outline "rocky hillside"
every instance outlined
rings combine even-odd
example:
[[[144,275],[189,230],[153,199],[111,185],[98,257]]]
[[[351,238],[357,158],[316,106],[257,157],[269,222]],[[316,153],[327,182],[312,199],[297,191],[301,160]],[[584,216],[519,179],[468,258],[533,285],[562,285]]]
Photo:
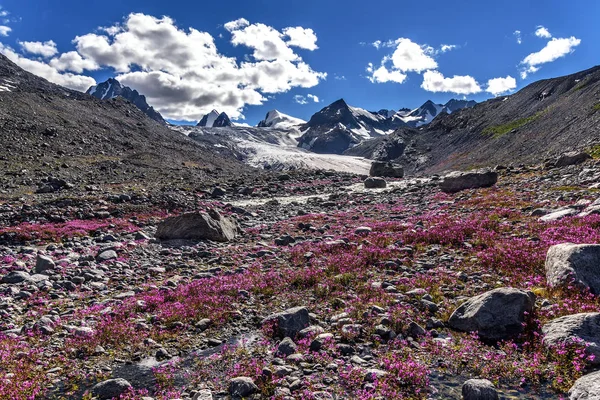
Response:
[[[403,129],[388,137],[377,139],[351,149],[348,154],[386,159],[397,158],[397,153],[388,154],[381,149],[389,148],[391,142],[400,143],[407,149],[399,159],[410,171],[429,172],[503,164],[513,164],[537,162],[572,149],[587,149],[592,151],[600,146],[600,66],[566,76],[538,81],[529,85],[513,95],[498,97],[448,115],[443,114],[436,118],[428,125],[417,130]]]
[[[162,116],[147,103],[146,97],[138,92],[138,91],[122,85],[115,78],[111,78],[104,82],[89,88],[86,93],[102,100],[109,100],[117,97],[121,97],[131,102],[149,117],[158,122],[164,124],[165,122]]]
[[[200,182],[207,184],[212,180],[234,172],[239,175],[253,172],[242,164],[216,156],[211,150],[151,119],[131,103],[119,97],[106,101],[52,84],[19,68],[3,56],[0,56],[0,84],[9,88],[0,92],[0,165],[3,171],[0,181],[0,187],[4,192],[31,191],[44,184],[40,181],[50,175],[81,189],[85,186],[109,183],[114,185],[143,183],[149,187],[169,185],[181,180],[192,186]]]

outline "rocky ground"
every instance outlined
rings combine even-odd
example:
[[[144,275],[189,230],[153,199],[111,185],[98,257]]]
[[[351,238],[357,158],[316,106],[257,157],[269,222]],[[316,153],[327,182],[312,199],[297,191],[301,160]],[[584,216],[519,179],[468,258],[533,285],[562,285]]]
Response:
[[[440,176],[389,180],[386,189],[364,189],[362,176],[327,172],[300,172],[218,182],[201,189],[176,184],[154,188],[102,184],[92,188],[62,186],[44,193],[4,192],[0,205],[0,399],[154,398],[159,399],[395,399],[592,398],[600,355],[599,255],[593,247],[551,247],[566,243],[600,244],[600,161],[588,160],[581,164],[550,169],[540,166],[499,169],[495,186],[447,193],[440,190]],[[160,221],[192,211],[204,213],[207,223],[232,222],[229,233],[212,237],[216,241],[172,239]],[[170,229],[186,230],[183,221]],[[162,241],[154,238],[160,224]],[[567,279],[562,271],[574,267]]]

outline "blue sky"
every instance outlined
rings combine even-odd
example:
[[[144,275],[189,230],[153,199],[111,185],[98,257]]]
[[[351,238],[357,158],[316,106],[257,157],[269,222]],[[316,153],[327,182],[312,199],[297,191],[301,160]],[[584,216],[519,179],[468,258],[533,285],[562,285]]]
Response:
[[[171,120],[196,120],[213,107],[254,126],[271,108],[304,119],[341,96],[350,104],[370,110],[418,106],[428,99],[442,103],[452,98],[484,99],[513,92],[536,80],[572,73],[598,64],[600,1],[432,1],[426,2],[381,0],[376,2],[311,0],[295,1],[162,1],[0,0],[0,51],[23,67],[57,83],[83,90],[92,83],[114,76],[148,96],[150,103]]]

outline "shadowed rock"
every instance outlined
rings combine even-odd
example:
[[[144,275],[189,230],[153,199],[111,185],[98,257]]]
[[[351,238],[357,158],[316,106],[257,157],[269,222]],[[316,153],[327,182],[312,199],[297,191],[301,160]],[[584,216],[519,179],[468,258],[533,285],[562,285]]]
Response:
[[[211,240],[219,242],[227,242],[232,240],[240,233],[240,229],[236,221],[232,218],[223,216],[214,210],[210,210],[206,213],[203,212],[189,213],[174,217],[167,218],[159,224],[155,237],[162,240],[174,240],[178,239],[197,240]]]
[[[547,282],[552,287],[573,285],[583,289],[588,289],[593,293],[600,294],[600,245],[594,244],[581,244],[563,243],[557,245],[551,246],[547,254],[545,265]]]
[[[278,335],[282,337],[286,337],[295,338],[300,331],[309,326],[310,320],[308,310],[304,307],[296,307],[269,316],[262,321],[263,325],[268,324],[274,324],[275,330]]]
[[[446,193],[455,193],[462,190],[486,187],[491,187],[497,182],[498,176],[497,172],[485,170],[479,171],[469,171],[471,172],[455,171],[444,176],[439,184],[441,190]]]
[[[374,161],[371,165],[370,172],[370,176],[377,177],[385,177],[400,178],[404,176],[404,170],[402,166],[388,162]]]
[[[126,380],[121,378],[111,379],[99,383],[94,386],[91,391],[93,395],[97,396],[100,400],[107,399],[117,398],[127,391],[132,387],[130,383]]]
[[[553,320],[545,324],[542,328],[542,332],[544,335],[544,344],[548,346],[558,346],[562,344],[580,343],[584,343],[588,354],[594,355],[594,359],[591,364],[596,365],[600,365],[600,313],[580,313],[561,317]]]
[[[530,313],[533,309],[535,302],[535,297],[534,293],[512,288],[498,288],[471,298],[454,311],[448,322],[453,329],[469,332],[477,332],[482,339],[494,341],[508,339],[517,335],[523,330],[522,324],[525,319],[525,313]]]
[[[493,384],[489,380],[485,379],[470,379],[465,382],[462,387],[462,395],[464,400],[497,400],[499,397],[496,389]]]

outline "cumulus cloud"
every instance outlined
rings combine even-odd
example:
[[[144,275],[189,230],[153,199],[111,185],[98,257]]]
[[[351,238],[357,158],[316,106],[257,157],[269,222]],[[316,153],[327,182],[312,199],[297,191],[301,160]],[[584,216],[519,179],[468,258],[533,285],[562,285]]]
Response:
[[[545,27],[540,25],[541,26],[538,26],[535,32],[535,34],[537,37],[544,38],[548,39],[552,37],[552,36],[549,31]]]
[[[510,76],[506,76],[505,78],[500,77],[491,79],[487,81],[487,87],[486,91],[496,96],[500,94],[512,91],[516,88],[516,79]]]
[[[458,76],[456,75],[451,78],[444,77],[444,75],[438,71],[430,70],[423,73],[423,82],[420,87],[431,92],[447,92],[467,95],[481,92],[481,88],[477,82],[473,77],[467,75],[465,76]]]
[[[316,103],[319,103],[320,100],[319,100],[318,96],[312,94],[308,94],[307,97],[309,99]]]
[[[513,33],[513,34],[515,37],[518,44],[522,44],[521,30],[515,30]]]
[[[26,52],[32,54],[39,55],[43,57],[49,57],[53,56],[58,53],[57,47],[55,42],[51,40],[44,42],[18,42],[22,49]]]
[[[537,72],[542,64],[552,62],[573,52],[582,41],[579,39],[572,36],[568,38],[553,38],[539,51],[530,54],[521,61],[521,63],[524,67],[521,71],[521,76],[523,79],[527,77],[528,73],[532,73]]]
[[[395,48],[391,54],[384,56],[379,67],[374,67],[373,63],[369,63],[366,69],[370,75],[366,77],[372,82],[377,83],[391,82],[402,83],[405,81],[407,72],[413,72],[420,73],[426,70],[435,69],[438,65],[432,56],[436,51],[430,46],[418,44],[407,38],[400,38],[396,40],[385,42],[377,41],[372,44],[377,48],[388,47]]]
[[[289,27],[282,30],[283,34],[289,38],[286,42],[288,46],[293,46],[301,48],[312,51],[318,49],[318,46],[316,45],[317,37],[313,30],[309,28],[307,29],[300,27]]]
[[[5,37],[9,35],[9,33],[13,30],[10,27],[6,26],[0,26],[0,36],[5,36]]]
[[[375,69],[372,63],[369,63],[366,69],[366,71],[371,75],[367,78],[373,83],[383,83],[390,82],[403,83],[407,76],[407,75],[398,70],[389,70],[383,65]]]
[[[316,49],[316,35],[312,30],[299,27],[289,27],[280,31],[270,26],[241,19],[225,23],[224,28],[231,33],[231,44],[248,48],[249,53],[240,61],[233,57],[228,57],[219,52],[211,34],[191,28],[182,29],[169,17],[158,18],[136,12],[127,16],[123,22],[114,26],[101,28],[96,32],[77,36],[73,41],[76,50],[60,54],[46,63],[27,59],[18,55],[20,64],[26,69],[35,66],[37,71],[44,68],[45,78],[64,85],[66,77],[84,79],[88,83],[91,78],[75,75],[88,71],[111,68],[116,72],[118,81],[145,94],[151,104],[168,119],[193,121],[214,109],[224,111],[234,119],[243,118],[242,109],[249,105],[259,105],[266,101],[269,94],[285,92],[295,87],[311,88],[327,77],[327,73],[314,71],[292,48],[298,48],[307,50]],[[71,83],[67,86],[84,90],[91,85]]]
[[[41,61],[29,59],[20,55],[11,48],[0,43],[0,52],[4,54],[10,60],[24,69],[34,74],[42,77],[52,82],[75,90],[84,91],[96,83],[94,79],[90,77],[68,73],[61,73],[51,66]]]

